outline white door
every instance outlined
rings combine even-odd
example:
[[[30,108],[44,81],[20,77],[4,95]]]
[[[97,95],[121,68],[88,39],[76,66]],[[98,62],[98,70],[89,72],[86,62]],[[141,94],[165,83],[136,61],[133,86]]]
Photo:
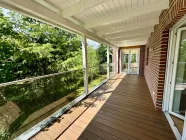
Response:
[[[121,72],[128,74],[139,74],[139,49],[123,49],[125,50],[121,50]]]
[[[186,117],[185,113],[186,109],[186,26],[186,18],[181,20],[180,21],[180,22],[174,26],[170,33],[169,39],[170,38],[168,50],[168,56],[166,68],[166,76],[163,99],[163,103],[162,110],[164,111],[167,118],[175,135],[178,140],[186,140]],[[176,117],[180,119],[179,123],[177,121],[173,119],[173,117],[175,118]],[[181,130],[183,126],[183,133],[181,133]],[[184,121],[184,126],[183,124]]]

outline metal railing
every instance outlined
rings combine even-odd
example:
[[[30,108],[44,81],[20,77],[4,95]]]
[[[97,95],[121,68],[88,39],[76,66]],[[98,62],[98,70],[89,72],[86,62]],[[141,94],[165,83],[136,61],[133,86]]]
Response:
[[[51,74],[40,76],[35,77],[31,78],[21,79],[23,80],[18,80],[10,82],[2,83],[1,82],[0,87],[2,87],[10,85],[17,84],[25,82],[29,82],[34,80],[46,78],[55,76],[60,75],[67,73],[73,72],[81,70],[85,70],[82,68],[81,69],[71,70],[57,73]]]
[[[42,129],[49,123],[56,118],[61,115],[72,106],[88,95],[85,94],[84,81],[84,74],[85,70],[83,69],[78,69],[51,74],[29,78],[0,84],[0,117],[3,118],[5,126],[0,131],[0,136],[9,139],[12,134],[17,134],[12,137],[20,136],[17,138],[30,138],[33,134],[38,132]],[[88,83],[89,93],[93,92],[97,88],[105,82],[107,81],[107,65],[105,62],[104,64],[88,67]],[[23,135],[22,132],[26,132]]]
[[[89,93],[90,93],[102,83],[106,80],[107,80],[107,65],[108,64],[104,63],[100,65],[94,66],[89,67],[88,72],[88,83]]]
[[[46,118],[75,99],[81,96],[84,92],[84,69],[77,69],[73,70],[41,76],[5,83],[0,84],[0,112],[1,124],[4,124],[4,126],[1,126],[0,133],[0,137],[4,137],[6,139],[10,139],[10,136],[16,132],[16,136],[21,134],[21,132],[26,131],[30,128],[34,126],[42,120]]]
[[[117,63],[110,63],[109,66],[109,73],[110,77],[111,77],[117,73],[116,67],[117,65]]]

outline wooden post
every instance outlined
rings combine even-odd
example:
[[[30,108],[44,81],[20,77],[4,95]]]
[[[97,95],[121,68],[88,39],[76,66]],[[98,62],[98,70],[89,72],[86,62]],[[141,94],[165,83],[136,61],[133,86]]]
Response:
[[[84,89],[86,94],[90,93],[89,92],[88,87],[88,69],[87,54],[87,46],[86,37],[87,36],[83,35],[82,40],[82,47],[83,61],[84,75]]]
[[[110,53],[109,48],[109,46],[107,46],[107,79],[111,78],[110,77],[110,63],[109,60],[110,62],[109,57]]]

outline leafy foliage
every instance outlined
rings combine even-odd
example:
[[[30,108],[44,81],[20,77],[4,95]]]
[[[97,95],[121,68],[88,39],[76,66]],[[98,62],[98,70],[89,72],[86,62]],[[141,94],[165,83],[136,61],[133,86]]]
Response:
[[[4,83],[27,78],[44,75],[82,68],[82,60],[81,37],[44,23],[40,21],[20,15],[20,14],[9,11],[6,16],[3,13],[3,9],[0,9],[0,79],[0,83]],[[83,70],[79,70],[72,73],[68,73],[42,79],[19,83],[14,85],[6,86],[0,88],[0,105],[3,106],[10,101],[16,104],[19,108],[21,110],[19,116],[10,126],[7,130],[0,130],[0,139],[7,139],[22,126],[25,120],[33,113],[49,104],[62,98],[70,93],[74,93],[75,98],[81,94],[76,92],[83,86]],[[102,64],[106,62],[106,48],[104,45],[100,45],[97,49],[92,46],[88,46],[88,62],[90,67]],[[101,77],[99,76],[105,74],[106,70],[101,67],[99,67],[89,70],[89,80],[93,77],[102,80],[106,77]],[[97,81],[90,85],[96,85]]]

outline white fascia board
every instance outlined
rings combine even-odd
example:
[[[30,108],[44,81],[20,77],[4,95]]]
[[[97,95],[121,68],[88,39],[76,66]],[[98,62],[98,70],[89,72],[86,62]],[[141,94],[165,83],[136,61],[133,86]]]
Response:
[[[63,17],[68,18],[82,12],[83,11],[96,6],[105,2],[109,1],[111,0],[80,0],[80,1],[64,9],[63,9],[61,13]]]
[[[34,1],[30,0],[1,0],[0,5],[1,6],[18,12],[25,15],[47,23],[66,30],[75,33],[87,36],[89,38],[96,41],[113,47],[117,47],[114,44],[102,38],[78,25],[77,25],[71,21],[62,17],[56,13],[43,6],[39,4]]]
[[[154,3],[151,3],[147,5],[136,8],[123,13],[110,16],[108,16],[102,19],[89,22],[85,23],[84,26],[86,28],[92,28],[97,27],[103,25],[109,24],[115,22],[127,19],[133,17],[145,14],[150,12],[161,11],[161,10],[169,8],[169,0],[160,0],[162,1],[158,1]]]
[[[124,37],[132,36],[142,34],[147,33],[151,34],[149,33],[153,32],[154,28],[152,27],[150,28],[141,29],[137,30],[134,30],[126,32],[127,31],[112,34],[107,35],[103,36],[104,38],[111,39],[119,38]]]
[[[109,40],[114,42],[115,41],[120,41],[131,40],[135,39],[146,38],[150,37],[150,33],[146,33],[144,34],[136,35],[124,37],[112,39]]]
[[[139,22],[137,22],[130,24],[122,26],[120,26],[113,28],[108,28],[107,30],[103,30],[97,31],[97,34],[100,35],[106,35],[110,34],[117,33],[124,31],[128,31],[137,29],[145,27],[153,27],[154,25],[159,23],[159,19],[157,18],[158,19],[146,20]]]

